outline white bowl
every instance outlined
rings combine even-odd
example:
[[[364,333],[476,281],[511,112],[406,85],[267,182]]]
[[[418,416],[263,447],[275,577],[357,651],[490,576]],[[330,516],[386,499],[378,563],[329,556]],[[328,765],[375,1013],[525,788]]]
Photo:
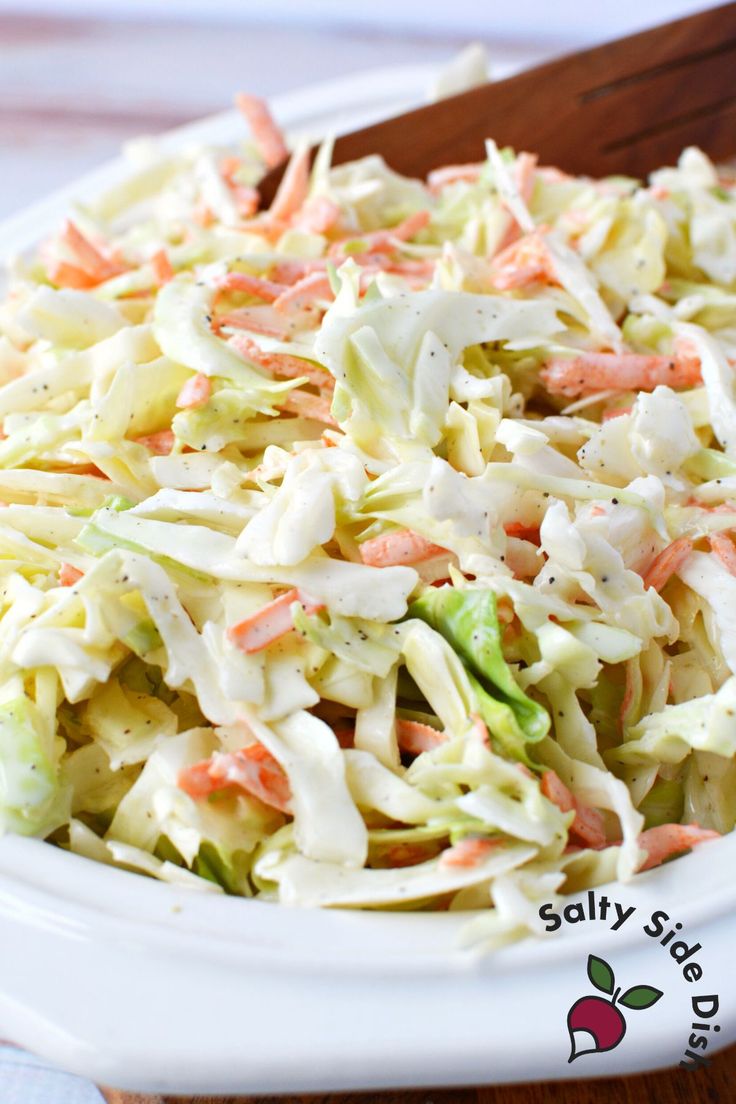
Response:
[[[690,1035],[692,994],[719,994],[719,1046],[736,1040],[736,971],[732,951],[736,836],[703,846],[699,852],[638,878],[634,885],[610,887],[610,898],[638,910],[616,934],[600,921],[586,921],[548,938],[530,939],[485,957],[458,950],[455,942],[467,915],[312,911],[184,891],[53,849],[40,841],[8,837],[0,843],[0,1034],[100,1083],[151,1092],[192,1093],[294,1093],[405,1086],[467,1084],[620,1074],[678,1063]],[[585,969],[590,952],[608,960],[621,987],[651,984],[665,993],[654,1009],[629,1013],[629,1031],[618,1049],[568,1062],[567,1010],[591,989]],[[641,930],[654,911],[665,909],[690,946],[700,942],[701,985],[688,985],[667,950]]]
[[[458,935],[468,915],[311,911],[189,892],[91,862],[36,841],[9,836],[0,841],[0,1035],[100,1083],[141,1091],[183,1093],[281,1093],[608,1076],[678,1063],[689,1045],[693,997],[718,993],[721,1003],[708,1053],[736,1039],[736,969],[731,947],[736,896],[736,834],[634,881],[595,891],[636,910],[617,933],[601,920],[586,920],[545,938],[530,939],[485,957],[458,949]],[[349,128],[418,102],[430,69],[387,70],[294,93],[275,102],[276,115],[291,129],[318,135],[329,127]],[[570,1067],[566,1011],[591,990],[585,967],[590,953],[607,958],[622,988],[647,983],[664,991],[652,1009],[628,1013],[628,1032],[616,1050],[581,1057]],[[6,253],[27,249],[57,223],[72,198],[83,198],[120,176],[117,161],[0,226],[0,248]],[[698,983],[687,983],[667,947],[641,930],[655,911],[666,912],[694,953],[704,975]],[[232,112],[171,133],[166,144],[230,140],[243,126]]]

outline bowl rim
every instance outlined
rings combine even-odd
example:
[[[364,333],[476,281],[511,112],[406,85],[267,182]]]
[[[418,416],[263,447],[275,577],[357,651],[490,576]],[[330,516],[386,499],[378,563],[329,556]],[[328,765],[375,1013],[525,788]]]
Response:
[[[454,974],[483,959],[485,969],[503,973],[510,969],[528,972],[541,965],[565,962],[591,941],[587,924],[552,936],[531,936],[488,955],[462,943],[463,928],[478,912],[434,912],[301,908],[178,887],[64,851],[37,839],[9,835],[0,840],[0,914],[25,915],[32,927],[63,928],[76,938],[134,938],[150,949],[176,947],[214,962],[257,962],[278,973],[313,974],[317,965],[322,973],[362,976],[389,968],[395,975]],[[599,897],[603,892],[646,917],[661,907],[698,938],[736,911],[736,883],[728,876],[736,859],[736,834],[730,834],[626,883],[612,882],[593,890]],[[640,929],[602,930],[596,927],[596,942],[601,948],[614,947],[618,953],[644,943]],[[565,897],[560,907],[588,901],[588,889]]]

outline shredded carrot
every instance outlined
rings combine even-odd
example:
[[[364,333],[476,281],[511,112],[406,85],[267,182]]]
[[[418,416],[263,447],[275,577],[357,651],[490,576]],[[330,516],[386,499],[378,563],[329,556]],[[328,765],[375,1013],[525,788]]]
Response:
[[[162,286],[170,281],[174,276],[174,271],[171,265],[169,257],[165,249],[160,249],[151,257],[151,262],[157,283]]]
[[[83,577],[83,572],[67,562],[62,562],[60,566],[58,574],[59,578],[59,584],[63,587],[69,587],[74,585],[77,581]]]
[[[394,240],[409,241],[421,231],[427,227],[431,220],[431,212],[427,209],[420,209],[395,226],[383,231],[375,231],[372,240],[378,244],[379,250],[384,240],[383,235],[387,235]]]
[[[716,532],[709,535],[709,539],[711,546],[713,552],[732,575],[736,576],[736,548],[732,540],[724,532]]]
[[[339,425],[331,413],[331,395],[318,395],[299,389],[295,389],[288,392],[284,398],[278,401],[281,409],[305,418],[320,422],[333,427]]]
[[[693,542],[687,538],[682,537],[674,541],[658,554],[644,575],[643,580],[645,589],[652,587],[659,592],[669,580],[679,569],[688,558],[693,549]]]
[[[652,197],[658,200],[664,200],[669,198],[670,192],[666,187],[659,185],[650,186],[649,191]]]
[[[275,310],[286,315],[310,306],[317,299],[333,300],[334,296],[329,278],[325,273],[315,272],[306,276],[293,285],[283,290],[273,304]]]
[[[222,315],[218,315],[213,323],[213,328],[217,331],[223,327],[248,330],[252,332],[285,340],[291,336],[294,327],[293,323],[274,311],[272,304],[267,305],[242,307]]]
[[[321,234],[327,234],[337,226],[341,217],[341,208],[326,196],[316,196],[305,202],[300,211],[296,212],[292,222],[295,227],[308,233]]]
[[[248,124],[254,141],[267,166],[272,168],[278,165],[288,157],[288,150],[281,130],[275,121],[266,102],[256,96],[241,92],[236,95],[235,100],[236,105]]]
[[[67,219],[64,223],[60,237],[61,242],[75,255],[79,267],[91,277],[96,284],[112,277],[124,270],[122,266],[113,262],[85,236],[71,219]]]
[[[215,783],[210,774],[211,759],[208,759],[197,763],[180,771],[177,782],[178,786],[192,798],[205,798],[223,786],[221,783]]]
[[[287,290],[287,285],[243,272],[230,272],[214,279],[213,283],[217,293],[242,292],[258,298],[266,302],[272,303]]]
[[[716,831],[701,828],[696,824],[685,825],[677,824],[664,824],[645,830],[638,838],[639,847],[647,853],[647,857],[639,868],[641,872],[657,867],[666,860],[692,848],[700,843],[719,838],[721,834]]]
[[[291,607],[294,602],[300,602],[308,614],[313,614],[324,608],[324,605],[311,599],[298,589],[294,588],[281,595],[242,621],[228,628],[227,637],[234,646],[247,654],[257,652],[264,649],[285,635],[293,629]]]
[[[238,226],[240,230],[259,235],[263,237],[270,243],[275,245],[279,238],[289,227],[288,221],[275,218],[267,211],[257,214],[249,219],[243,219]]]
[[[293,153],[268,212],[269,218],[280,220],[287,220],[301,208],[306,198],[308,190],[311,155],[308,147],[305,146]]]
[[[272,279],[285,285],[291,285],[311,273],[317,271],[325,272],[327,262],[323,257],[307,260],[288,259],[277,261],[270,270]]]
[[[359,235],[352,234],[349,238],[330,246],[329,255],[334,258],[340,260],[351,254],[360,258],[361,262],[372,253],[393,253],[400,243],[411,239],[429,224],[431,217],[430,210],[419,210],[392,228],[379,230]],[[356,245],[363,248],[361,254],[355,254],[352,249]]]
[[[234,184],[234,178],[238,171],[242,168],[243,164],[242,160],[238,156],[232,155],[226,155],[221,160],[219,164],[220,173],[222,177],[228,185]]]
[[[503,843],[500,839],[466,837],[451,847],[443,851],[438,862],[441,868],[449,867],[474,868],[482,864],[485,859]]]
[[[215,215],[209,206],[202,201],[198,201],[195,205],[192,212],[192,217],[195,223],[205,229],[213,225],[215,221]]]
[[[563,812],[576,812],[568,832],[575,842],[592,849],[602,849],[606,844],[606,835],[603,817],[599,811],[580,802],[553,770],[547,770],[542,776],[540,787],[542,793]]]
[[[536,176],[537,156],[523,151],[517,157],[512,172],[517,189],[524,203],[528,204],[533,193]],[[512,210],[508,208],[508,213],[511,219],[510,224],[499,244],[498,251],[502,253],[518,240],[522,233],[522,229],[517,222]]]
[[[528,541],[539,547],[541,543],[540,526],[528,525],[522,522],[511,522],[504,525],[504,529],[507,536]]]
[[[485,744],[489,744],[489,734],[487,726],[481,716],[475,712],[470,715],[472,724],[471,731],[473,737],[480,743]]]
[[[181,408],[194,408],[205,405],[210,399],[212,392],[211,379],[202,373],[197,373],[188,380],[182,387],[176,399],[176,407]]]
[[[243,162],[237,156],[226,156],[221,161],[219,166],[220,174],[231,194],[241,218],[249,218],[257,212],[260,202],[260,196],[256,188],[239,183],[235,176],[242,167]]]
[[[523,200],[527,205],[531,200],[533,195],[538,161],[537,155],[522,151],[517,157],[513,171],[514,181]]]
[[[447,740],[446,734],[435,729],[428,725],[415,721],[397,718],[395,724],[397,740],[400,749],[408,753],[417,755],[425,752],[434,750]]]
[[[449,165],[432,171],[427,175],[427,184],[430,191],[436,195],[446,186],[460,182],[474,183],[479,179],[482,168],[482,163],[468,163],[464,164]]]
[[[651,391],[660,385],[675,387],[693,387],[701,381],[700,361],[695,357],[676,354],[670,357],[655,355],[600,353],[584,353],[569,359],[552,359],[541,372],[541,377],[549,393],[575,397],[613,388],[620,391],[636,390]]]
[[[221,752],[180,772],[178,778],[178,787],[195,799],[207,797],[216,791],[232,788],[239,789],[257,798],[265,804],[287,814],[291,812],[291,791],[286,773],[271,753],[261,743],[255,743],[233,753]]]
[[[241,355],[280,378],[293,379],[305,377],[315,384],[323,391],[330,391],[334,389],[334,379],[326,370],[305,359],[288,354],[265,352],[251,339],[244,334],[231,335],[229,342]]]
[[[141,436],[135,439],[137,443],[142,445],[147,448],[156,455],[169,455],[174,447],[175,439],[174,434],[172,430],[164,430],[151,434]]]
[[[97,285],[96,279],[77,266],[61,261],[51,261],[47,266],[47,275],[50,282],[58,287],[79,290],[86,290]]]
[[[622,407],[617,407],[609,409],[603,412],[602,419],[604,423],[619,417],[632,414],[633,406],[624,406]]]
[[[500,290],[510,290],[523,287],[536,282],[556,283],[556,275],[550,254],[540,228],[512,242],[494,256],[491,276],[494,286]]]
[[[364,564],[377,567],[384,567],[405,564],[415,564],[442,555],[449,555],[447,549],[437,545],[409,529],[396,529],[364,542],[360,547],[360,555]]]
[[[395,260],[391,258],[382,258],[381,268],[390,273],[403,276],[411,282],[411,278],[415,277],[417,281],[425,282],[433,275],[436,263],[434,259],[416,260]]]
[[[99,468],[93,464],[80,464],[76,465],[55,467],[54,472],[58,474],[84,475],[88,475],[101,480],[110,481],[108,476]]]
[[[687,500],[686,505],[696,507],[705,512],[713,514],[732,514],[736,513],[736,504],[729,502],[725,502],[714,505],[703,503],[694,496],[692,496]]]

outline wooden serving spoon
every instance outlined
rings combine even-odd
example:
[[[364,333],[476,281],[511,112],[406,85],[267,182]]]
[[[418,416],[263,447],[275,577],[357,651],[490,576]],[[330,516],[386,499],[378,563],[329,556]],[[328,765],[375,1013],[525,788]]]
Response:
[[[659,166],[672,163],[684,147],[697,144],[716,160],[736,154],[736,2],[728,4],[541,65],[504,80],[488,84],[342,136],[335,141],[333,163],[342,163],[380,152],[391,167],[406,176],[421,177],[441,165],[483,160],[485,138],[539,154],[542,163],[554,163],[570,173],[597,176],[620,174],[641,177]],[[266,174],[259,186],[263,207],[270,203],[283,173],[283,165]]]

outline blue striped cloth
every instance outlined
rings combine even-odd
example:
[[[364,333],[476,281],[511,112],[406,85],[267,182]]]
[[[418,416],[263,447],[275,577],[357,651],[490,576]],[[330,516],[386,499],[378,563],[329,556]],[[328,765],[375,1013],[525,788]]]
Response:
[[[98,1089],[91,1083],[80,1077],[55,1069],[39,1058],[19,1049],[0,1043],[0,1104],[104,1104],[104,1100]]]

